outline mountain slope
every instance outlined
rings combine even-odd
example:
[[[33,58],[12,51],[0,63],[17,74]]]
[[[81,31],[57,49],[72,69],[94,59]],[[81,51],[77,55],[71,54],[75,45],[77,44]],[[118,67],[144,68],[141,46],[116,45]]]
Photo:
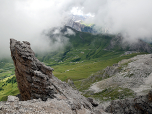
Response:
[[[93,33],[97,33],[97,32],[94,28],[95,25],[93,24],[88,25],[83,23],[84,22],[80,20],[78,21],[69,20],[67,24],[65,25],[68,26],[78,31],[83,32]]]
[[[121,43],[117,43],[120,41],[119,38],[122,38],[118,35],[108,35],[102,34],[94,35],[89,33],[81,32],[78,31],[70,27],[66,27],[59,29],[59,33],[54,34],[55,29],[52,30],[47,34],[51,40],[55,42],[59,35],[65,46],[65,47],[56,51],[48,53],[42,54],[36,54],[36,57],[47,65],[52,67],[56,70],[52,73],[63,81],[73,80],[77,88],[81,90],[83,90],[89,87],[92,83],[83,83],[86,84],[82,89],[80,87],[82,80],[87,78],[98,71],[103,69],[116,63],[123,59],[132,57],[139,54],[147,53],[147,52],[151,53],[151,46],[141,41],[139,44],[143,44],[138,48],[130,48],[132,49],[122,47]],[[0,77],[1,79],[6,77],[13,76],[14,74],[14,68],[12,63],[9,63],[4,65],[2,64]],[[134,53],[129,55],[125,55],[123,54],[127,51],[134,51],[139,53]],[[74,32],[74,34],[73,35],[67,34],[68,29]],[[8,88],[5,85],[1,89]],[[65,37],[68,42],[69,43],[66,42],[65,44]],[[16,87],[16,91],[17,89],[17,85],[12,86]],[[115,45],[112,45],[114,41]],[[145,48],[145,45],[147,45],[147,48]],[[6,97],[7,95],[7,91],[5,95]]]
[[[89,83],[90,87],[85,89],[84,94],[87,95],[98,98],[101,100],[105,101],[106,100],[123,99],[128,97],[132,97],[136,95],[144,95],[148,93],[151,88],[152,82],[151,84],[152,76],[152,64],[151,66],[152,60],[152,54],[147,54],[143,55],[138,55],[132,58],[123,60],[118,62],[117,64],[113,64],[113,66],[109,66],[107,67],[103,70],[99,71],[87,79],[83,80],[81,87],[81,89],[84,88]],[[92,81],[92,86],[91,84]]]
[[[125,41],[123,37],[119,34],[117,36],[110,41],[110,45],[105,49],[112,50],[116,48],[122,48],[124,50],[130,51],[145,52],[152,53],[152,50],[151,45],[141,40],[137,40],[136,42],[129,42]]]
[[[67,26],[62,29],[58,29],[60,30],[60,33],[58,34],[53,34],[53,32],[51,30],[49,35],[51,40],[53,37],[53,40],[59,36],[60,34],[62,38],[63,37],[61,40],[64,40],[64,37],[68,38],[68,45],[67,43],[64,49],[64,50],[57,51],[52,53],[49,53],[42,57],[36,56],[42,61],[44,62],[55,61],[61,62],[59,61],[66,61],[73,62],[87,60],[99,58],[110,58],[115,57],[118,55],[120,55],[127,51],[144,52],[152,53],[152,49],[150,45],[140,40],[136,43],[131,44],[129,43],[123,43],[123,39],[120,35],[116,35],[100,34],[94,35],[89,33],[81,32],[78,31],[73,29],[74,28],[68,27]],[[65,34],[69,29],[73,31],[75,34],[76,35],[71,35]],[[53,59],[56,58],[55,60]]]

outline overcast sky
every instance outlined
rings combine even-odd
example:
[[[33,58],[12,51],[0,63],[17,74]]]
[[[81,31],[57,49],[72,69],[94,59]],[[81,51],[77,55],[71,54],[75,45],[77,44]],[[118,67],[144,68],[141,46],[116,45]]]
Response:
[[[48,49],[55,49],[59,46],[63,46],[63,44],[59,42],[50,45],[51,42],[46,36],[42,35],[42,31],[47,30],[53,27],[59,26],[63,26],[64,21],[71,12],[71,10],[73,14],[87,14],[95,16],[87,20],[88,23],[94,23],[99,26],[104,27],[108,27],[112,33],[117,33],[121,32],[127,40],[133,41],[140,38],[144,39],[145,38],[150,39],[152,36],[152,31],[151,33],[152,27],[152,0],[0,0],[0,54],[0,58],[3,57],[10,56],[9,45],[9,39],[12,38],[22,41],[29,41],[31,44],[34,50],[45,51]]]

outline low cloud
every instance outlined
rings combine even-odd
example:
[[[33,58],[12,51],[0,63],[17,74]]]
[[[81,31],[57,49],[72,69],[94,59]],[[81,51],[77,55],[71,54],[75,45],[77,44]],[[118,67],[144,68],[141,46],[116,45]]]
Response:
[[[89,2],[85,2],[81,5],[84,7],[83,10],[85,13],[89,12],[95,15],[95,17],[93,18],[89,18],[88,22],[93,23],[94,23],[99,26],[104,28],[108,28],[110,32],[115,34],[120,33],[125,37],[125,40],[132,41],[134,41],[138,39],[151,39],[152,37],[152,31],[151,33],[152,27],[152,5],[152,1],[150,0],[95,0],[92,4],[91,0],[85,0]]]
[[[60,40],[54,44],[52,44],[51,39],[46,36],[42,33],[42,31],[47,30],[54,27],[60,26],[60,27],[64,25],[64,21],[65,17],[69,14],[69,12],[64,6],[65,3],[60,0],[56,1],[52,0],[23,0],[25,1],[19,0],[0,0],[0,18],[1,16],[0,25],[0,41],[0,58],[6,57],[10,57],[9,42],[9,38],[13,38],[20,41],[28,41],[31,43],[31,47],[37,52],[41,52],[45,51],[46,52],[57,49],[56,47],[64,45],[60,42]]]
[[[68,28],[67,27],[67,31],[63,34],[66,35],[75,35],[75,32],[72,30]]]
[[[68,15],[73,7],[77,7],[82,10],[83,14],[91,14],[95,16],[92,18],[88,18],[87,22],[94,23],[99,26],[104,28],[108,28],[110,32],[115,34],[122,33],[126,40],[133,41],[137,39],[143,39],[150,40],[152,37],[152,31],[151,33],[152,27],[152,0],[93,0],[95,1],[89,0],[76,0],[78,1],[70,0],[0,0],[0,30],[0,58],[5,57],[10,57],[9,44],[9,39],[12,38],[22,41],[30,41],[31,45],[34,50],[40,50],[41,52],[45,51],[49,51],[56,48],[53,47],[59,47],[64,45],[60,41],[62,40],[57,40],[56,44],[52,44],[52,40],[48,37],[42,34],[43,30],[48,30],[53,27],[59,27],[64,26],[64,21],[68,19]],[[73,33],[70,30],[69,33]],[[61,35],[59,39],[62,39]]]

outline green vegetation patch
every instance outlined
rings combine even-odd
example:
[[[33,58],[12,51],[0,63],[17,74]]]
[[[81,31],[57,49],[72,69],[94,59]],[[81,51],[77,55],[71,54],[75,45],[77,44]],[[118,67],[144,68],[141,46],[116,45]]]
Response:
[[[7,100],[7,96],[10,95],[14,95],[14,96],[18,94],[19,94],[19,92],[16,81],[16,77],[14,75],[10,77],[8,77],[0,81],[0,101],[6,101]]]
[[[94,26],[94,24],[88,24],[83,21],[80,21],[80,23],[86,26],[90,26],[88,27]]]
[[[96,99],[97,100],[103,101],[107,101],[119,99],[123,99],[129,97],[134,97],[135,95],[133,91],[127,88],[115,87],[109,87],[107,88],[102,91],[98,93],[87,93],[83,96],[90,97],[92,97]]]

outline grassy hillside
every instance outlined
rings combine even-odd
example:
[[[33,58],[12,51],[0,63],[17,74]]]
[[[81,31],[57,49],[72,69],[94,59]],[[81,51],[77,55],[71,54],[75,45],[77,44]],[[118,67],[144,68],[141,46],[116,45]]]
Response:
[[[0,61],[0,101],[6,100],[8,95],[16,95],[20,92],[19,91],[17,87],[16,79],[14,74],[15,74],[14,68],[13,61],[9,59],[3,59],[1,60]]]
[[[73,35],[63,35],[69,39],[69,40],[68,44],[65,46],[64,50],[62,50],[46,54],[43,56],[37,55],[37,58],[41,61],[45,62],[51,65],[56,64],[58,64],[58,62],[74,62],[88,60],[99,58],[103,58],[101,59],[108,58],[112,58],[116,57],[116,56],[124,53],[124,49],[123,51],[120,46],[120,48],[114,48],[116,49],[109,51],[110,50],[106,50],[106,47],[110,45],[110,41],[116,36],[114,35],[102,35],[104,34],[94,35],[89,33],[79,32],[75,30],[72,30],[77,34]],[[66,28],[62,30],[63,34],[66,30]],[[52,37],[51,35],[50,39]],[[54,36],[55,37],[58,35]]]
[[[13,61],[8,59],[4,59],[0,60],[0,80],[2,80],[15,74],[14,69]]]
[[[8,77],[0,81],[0,101],[2,101],[7,100],[7,96],[10,95],[17,95],[19,92],[19,90],[18,90],[15,76],[14,75],[9,77]]]

